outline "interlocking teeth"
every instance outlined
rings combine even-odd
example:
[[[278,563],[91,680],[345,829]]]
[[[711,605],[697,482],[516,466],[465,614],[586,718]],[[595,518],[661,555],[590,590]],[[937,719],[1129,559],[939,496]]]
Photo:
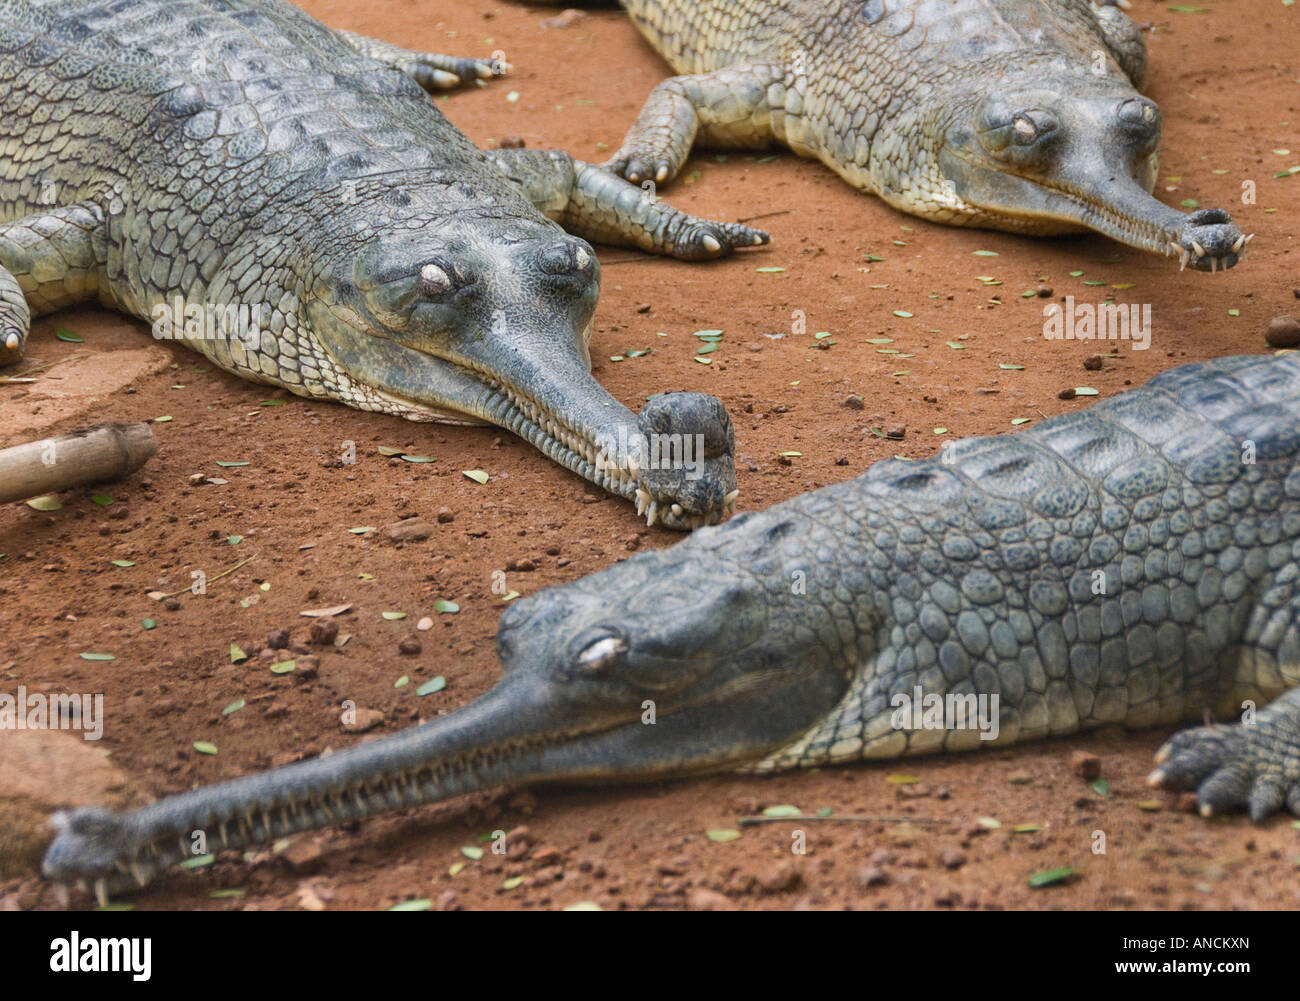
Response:
[[[658,501],[651,500],[646,513],[646,521],[647,527],[652,527],[658,515]]]
[[[642,516],[651,502],[651,497],[648,491],[638,486],[636,493],[636,507],[638,516]]]

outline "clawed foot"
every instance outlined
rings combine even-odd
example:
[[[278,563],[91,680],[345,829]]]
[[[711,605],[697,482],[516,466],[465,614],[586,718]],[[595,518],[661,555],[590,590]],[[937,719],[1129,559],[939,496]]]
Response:
[[[9,272],[0,266],[0,367],[14,364],[22,359],[28,330],[30,325],[30,313],[25,299],[17,282]]]
[[[739,223],[728,223],[687,216],[684,224],[672,238],[672,257],[683,260],[702,260],[728,256],[737,249],[769,244],[771,239],[767,232],[751,228]]]
[[[1247,243],[1253,238],[1253,234],[1244,236],[1226,211],[1215,209],[1207,209],[1195,212],[1188,217],[1176,240],[1170,241],[1169,246],[1172,253],[1180,258],[1180,270],[1190,267],[1196,270],[1215,272],[1233,267],[1239,260]]]
[[[471,80],[484,80],[503,77],[510,71],[510,65],[502,60],[461,58],[435,54],[420,53],[403,60],[401,68],[416,80],[428,92],[438,92],[453,89]]]
[[[670,183],[677,175],[680,166],[667,157],[647,151],[639,151],[634,148],[624,147],[617,152],[613,158],[600,165],[605,169],[635,184],[651,181],[656,185],[664,185]]]
[[[1245,808],[1253,822],[1259,824],[1285,806],[1293,815],[1300,816],[1300,724],[1294,707],[1276,703],[1258,711],[1255,722],[1194,728],[1177,733],[1161,747],[1156,756],[1157,769],[1147,778],[1150,785],[1179,790],[1196,790],[1201,814],[1207,817]]]
[[[22,359],[25,345],[25,339],[21,331],[15,328],[0,324],[0,367],[11,365],[16,363]]]

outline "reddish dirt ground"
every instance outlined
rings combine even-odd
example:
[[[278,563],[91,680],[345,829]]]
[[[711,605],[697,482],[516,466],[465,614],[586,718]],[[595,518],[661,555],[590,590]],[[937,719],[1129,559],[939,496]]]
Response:
[[[383,734],[458,708],[490,689],[499,675],[492,642],[502,602],[490,589],[492,572],[528,560],[536,569],[506,575],[523,595],[597,570],[638,550],[677,542],[501,430],[421,426],[248,385],[182,348],[150,340],[144,324],[87,308],[36,323],[28,365],[87,355],[83,363],[46,369],[37,385],[0,385],[5,446],[93,422],[174,418],[154,425],[160,451],[141,474],[103,489],[116,503],[104,509],[76,489],[53,514],[16,504],[0,510],[0,673],[7,687],[106,693],[108,724],[101,746],[150,795],[171,794],[366,739],[339,730],[340,700],[384,713]],[[755,509],[854,475],[882,457],[931,455],[944,438],[1011,432],[1013,419],[1073,412],[1089,401],[1058,399],[1060,389],[1088,384],[1108,398],[1178,363],[1263,350],[1268,319],[1300,309],[1300,257],[1294,256],[1300,177],[1273,177],[1300,162],[1300,13],[1273,0],[1240,0],[1191,15],[1135,0],[1132,16],[1150,22],[1151,92],[1166,120],[1160,198],[1226,207],[1255,238],[1246,261],[1228,274],[1179,273],[1175,265],[1094,237],[1035,240],[928,225],[850,189],[823,167],[788,155],[699,153],[665,198],[697,215],[759,220],[773,235],[772,247],[697,266],[603,248],[604,284],[592,349],[596,376],[634,411],[653,392],[681,388],[717,394],[735,420],[742,508]],[[1206,822],[1142,784],[1166,731],[1110,731],[1001,751],[756,778],[725,775],[649,786],[488,794],[301,837],[290,855],[170,875],[137,906],[186,909],[375,908],[428,897],[440,908],[558,908],[584,902],[615,908],[1285,908],[1300,905],[1295,876],[1300,836],[1288,817],[1255,829],[1242,816]],[[591,12],[563,30],[541,26],[558,11],[481,0],[309,1],[303,6],[327,23],[429,50],[484,56],[503,49],[514,68],[510,79],[453,93],[439,103],[454,123],[485,147],[512,135],[598,162],[616,147],[665,67],[618,11]],[[1153,346],[1083,369],[1096,344],[1044,340],[1041,299],[1021,297],[1044,283],[1058,296],[1152,304]],[[256,652],[282,627],[304,651],[308,608],[348,603],[346,647],[323,654],[316,680],[273,675]],[[722,844],[705,835],[776,803],[905,821],[769,823]],[[455,514],[426,541],[402,545],[347,530],[446,509]],[[528,826],[529,852],[470,861],[460,852],[487,831]],[[0,906],[56,907],[51,889],[33,875],[0,884]],[[186,588],[193,568],[213,576],[246,559],[245,566],[168,610],[145,594]],[[1074,750],[1099,754],[1110,795],[1096,794],[1070,767]],[[711,366],[693,360],[699,328],[726,330]],[[1030,890],[1030,874],[1067,864],[1080,870],[1070,883]],[[381,444],[437,458],[419,466],[376,454]],[[446,689],[418,698],[415,687],[441,673]],[[905,425],[903,441],[886,441],[868,430]],[[808,335],[789,334],[793,311],[806,312]],[[247,664],[230,664],[230,642],[255,653]],[[338,464],[345,440],[356,441],[357,464]],[[398,642],[415,633],[423,652],[404,656]],[[437,598],[459,602],[460,614],[434,614]],[[791,854],[794,829],[806,832],[807,855]],[[228,480],[224,485],[190,486],[194,472]],[[463,478],[465,468],[489,471],[487,486]],[[652,354],[614,363],[610,357],[648,346]],[[82,334],[82,345],[56,340],[59,327]],[[1257,203],[1242,204],[1243,181],[1255,182]],[[117,660],[87,663],[78,654],[103,651]],[[195,740],[218,744],[216,757],[195,752]],[[248,707],[225,718],[220,709],[240,697]],[[1105,832],[1107,853],[1093,854],[1094,831]]]

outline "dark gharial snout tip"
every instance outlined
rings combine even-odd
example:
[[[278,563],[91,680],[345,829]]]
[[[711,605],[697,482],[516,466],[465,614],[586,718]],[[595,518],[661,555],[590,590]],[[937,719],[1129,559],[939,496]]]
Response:
[[[1170,249],[1180,260],[1180,270],[1190,267],[1196,270],[1213,272],[1231,268],[1240,260],[1246,245],[1254,235],[1243,235],[1228,213],[1220,209],[1201,209],[1188,216],[1175,241],[1171,241]]]
[[[730,418],[723,404],[715,396],[691,392],[679,392],[656,396],[647,401],[638,419],[639,428],[643,434],[674,435],[703,435],[704,456],[710,458],[734,453],[734,432]]]

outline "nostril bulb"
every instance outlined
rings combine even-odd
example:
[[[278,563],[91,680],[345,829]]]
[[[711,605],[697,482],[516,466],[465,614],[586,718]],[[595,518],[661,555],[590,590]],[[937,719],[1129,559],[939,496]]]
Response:
[[[543,272],[556,275],[589,274],[593,266],[593,255],[585,245],[576,240],[561,240],[544,248],[537,254],[537,262]]]
[[[1152,102],[1139,98],[1130,98],[1120,103],[1117,109],[1117,115],[1121,120],[1133,125],[1150,126],[1157,120],[1158,114],[1156,107]]]

